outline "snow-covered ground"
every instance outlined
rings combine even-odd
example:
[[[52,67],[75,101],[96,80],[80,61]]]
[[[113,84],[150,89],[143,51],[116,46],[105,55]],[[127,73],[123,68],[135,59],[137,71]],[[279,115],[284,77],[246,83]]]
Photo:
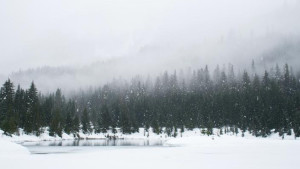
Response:
[[[262,169],[266,168],[275,169],[286,169],[284,168],[294,169],[299,168],[299,164],[298,160],[300,155],[300,141],[296,140],[292,137],[285,137],[285,141],[278,136],[274,135],[268,138],[255,138],[246,133],[244,137],[229,134],[220,136],[206,136],[200,135],[200,130],[196,129],[193,131],[187,131],[182,134],[182,137],[174,138],[166,138],[165,145],[171,145],[173,146],[151,147],[135,147],[117,148],[119,147],[98,149],[94,151],[86,151],[78,153],[57,154],[35,155],[30,154],[25,148],[10,141],[20,141],[22,136],[19,139],[15,138],[10,140],[3,135],[0,139],[0,168],[7,169],[5,168],[13,169],[17,168],[30,169],[51,169],[104,168],[127,168],[131,169],[152,168],[173,168],[177,169],[187,168],[192,169],[196,168],[211,169],[227,168],[234,169]],[[143,133],[137,133],[131,137],[137,138],[143,136]]]
[[[14,134],[10,136],[4,135],[4,131],[0,130],[0,139],[6,140],[18,143],[22,142],[47,141],[51,141],[68,140],[79,139],[72,134],[68,134],[64,133],[63,132],[62,137],[54,136],[49,136],[49,131],[45,128],[43,133],[39,136],[37,136],[33,134],[25,134],[23,130],[19,128],[19,135]],[[117,133],[107,132],[109,133],[97,133],[91,132],[93,133],[84,134],[83,132],[79,132],[78,135],[79,135],[81,139],[102,139],[107,138],[107,135],[111,136],[115,136],[116,138],[129,139],[164,139],[168,138],[166,134],[162,134],[158,135],[152,132],[152,130],[148,133],[149,132],[145,132],[143,128],[140,128],[138,132],[130,134],[122,134],[119,129]]]

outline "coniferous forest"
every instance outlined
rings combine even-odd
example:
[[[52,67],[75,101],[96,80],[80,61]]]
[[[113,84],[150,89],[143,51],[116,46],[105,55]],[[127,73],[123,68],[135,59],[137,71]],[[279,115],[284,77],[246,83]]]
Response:
[[[8,135],[18,132],[18,128],[22,128],[27,133],[39,135],[45,129],[49,130],[50,135],[62,136],[62,132],[77,134],[81,129],[84,133],[95,132],[105,132],[109,130],[116,132],[117,127],[124,133],[137,132],[139,127],[143,127],[147,130],[151,127],[155,133],[165,132],[169,135],[176,136],[177,129],[207,128],[207,134],[211,134],[213,128],[220,128],[229,127],[236,132],[238,127],[242,132],[250,131],[253,135],[267,137],[272,131],[290,135],[293,131],[296,137],[300,136],[300,79],[299,74],[295,74],[287,64],[281,67],[277,65],[264,73],[256,73],[254,62],[251,71],[236,72],[231,64],[225,69],[218,66],[211,72],[207,66],[198,70],[182,71],[166,72],[155,78],[137,76],[129,81],[121,80],[115,80],[98,88],[87,91],[81,91],[65,97],[59,88],[55,93],[45,95],[40,93],[34,83],[26,90],[14,85],[10,78],[1,86],[0,101],[0,128]]]

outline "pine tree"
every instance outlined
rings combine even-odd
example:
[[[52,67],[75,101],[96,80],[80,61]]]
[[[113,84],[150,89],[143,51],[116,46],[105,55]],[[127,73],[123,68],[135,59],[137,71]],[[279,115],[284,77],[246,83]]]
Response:
[[[13,83],[12,83],[9,78],[3,85],[0,92],[0,126],[6,134],[11,134],[15,132],[16,132],[17,127],[16,120],[16,116],[14,108],[14,95],[15,95]]]
[[[252,84],[252,90],[250,94],[251,94],[251,102],[247,104],[250,104],[251,110],[250,125],[249,124],[250,132],[252,129],[254,133],[252,134],[257,135],[258,135],[258,131],[259,131],[261,127],[260,121],[261,113],[260,115],[261,105],[261,88],[259,76],[256,74],[255,73],[254,78]]]
[[[32,126],[31,130],[26,131],[28,132],[32,132],[33,130],[38,136],[40,133],[40,128],[42,123],[41,120],[40,108],[38,95],[37,90],[35,86],[34,82],[32,82],[29,90],[28,91],[27,98],[27,102],[28,108],[27,112],[30,117],[31,121],[30,122]]]
[[[300,137],[300,110],[298,110],[295,112],[295,116],[293,120],[293,128],[295,135],[295,137]]]
[[[70,134],[72,132],[72,128],[73,124],[72,125],[73,121],[71,116],[71,112],[67,112],[67,115],[65,123],[64,131],[68,134]]]
[[[270,102],[271,98],[270,96],[271,86],[271,82],[269,76],[269,74],[266,70],[262,81],[262,104],[265,106],[260,110],[262,111],[261,124],[261,134],[264,138],[265,137],[270,133],[270,113],[271,115],[270,107],[271,103]]]
[[[102,108],[101,115],[101,124],[102,132],[106,133],[112,123],[111,117],[107,106],[105,103]]]
[[[158,121],[158,119],[154,119],[152,123],[153,132],[157,134],[160,134],[162,131]]]
[[[247,129],[249,121],[250,111],[248,110],[250,110],[249,106],[250,98],[249,99],[250,93],[251,85],[249,76],[247,72],[245,70],[243,74],[242,84],[241,97],[240,116],[241,120],[240,123],[240,127],[244,132]]]
[[[75,117],[73,121],[72,130],[73,133],[78,133],[80,129],[80,123],[78,115],[75,115]]]
[[[22,89],[21,88],[19,84],[15,95],[15,104],[14,108],[15,106],[16,119],[18,126],[18,127],[23,128],[25,123],[25,117],[27,109],[26,106],[27,106],[26,101],[25,91]]]
[[[120,112],[120,126],[122,133],[130,134],[131,132],[131,121],[129,112],[128,107],[126,104],[127,103],[121,103]]]
[[[60,110],[59,109],[55,109],[53,113],[53,117],[50,125],[50,133],[49,131],[50,136],[54,136],[56,133],[60,138],[62,135],[62,129],[63,129],[61,121],[62,121],[60,113]]]
[[[67,108],[66,112],[67,110],[66,116],[64,130],[67,134],[71,134],[69,133],[73,132],[73,122],[75,115],[75,103],[70,100],[69,101],[67,107]]]
[[[83,133],[87,133],[90,132],[91,129],[89,117],[87,109],[85,108],[82,115],[81,119],[82,129]]]

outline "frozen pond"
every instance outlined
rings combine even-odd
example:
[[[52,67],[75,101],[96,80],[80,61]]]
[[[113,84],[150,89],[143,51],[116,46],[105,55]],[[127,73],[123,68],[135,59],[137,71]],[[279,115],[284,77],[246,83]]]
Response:
[[[177,138],[171,138],[166,141],[156,140],[138,140],[134,139],[130,140],[81,140],[73,141],[71,140],[59,142],[28,142],[23,144],[33,153],[29,156],[28,152],[21,147],[12,143],[0,140],[0,164],[1,168],[18,169],[22,168],[25,169],[57,169],[61,168],[66,169],[93,168],[111,168],[150,169],[166,169],[170,168],[175,169],[180,169],[184,168],[193,169],[205,168],[214,169],[226,168],[235,169],[287,169],[299,169],[300,140],[281,140],[262,138],[245,138],[227,135],[220,137],[214,137],[200,136]],[[172,145],[170,147],[164,145]]]
[[[157,139],[118,139],[112,140],[114,139],[90,139],[86,140],[73,140],[51,141],[29,142],[24,142],[20,144],[24,146],[33,154],[49,154],[68,153],[72,153],[88,151],[98,151],[110,149],[122,148],[126,148],[131,147],[129,148],[137,147],[135,148],[148,147],[162,147],[164,142],[163,140]]]

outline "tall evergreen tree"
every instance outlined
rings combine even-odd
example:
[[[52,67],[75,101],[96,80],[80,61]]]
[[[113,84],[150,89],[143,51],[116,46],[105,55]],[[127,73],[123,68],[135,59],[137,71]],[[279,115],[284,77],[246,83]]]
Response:
[[[15,106],[16,120],[18,124],[18,127],[23,128],[26,121],[25,122],[25,117],[27,109],[26,99],[25,96],[26,98],[25,91],[22,89],[21,88],[19,84],[18,87],[16,91],[15,98]]]
[[[5,134],[11,134],[15,132],[16,132],[17,128],[16,116],[14,108],[14,95],[15,95],[13,83],[12,83],[9,78],[3,85],[0,92],[0,127],[4,130]]]
[[[82,129],[83,133],[87,133],[91,131],[90,121],[88,112],[86,108],[85,108],[82,115],[81,120]]]
[[[60,138],[62,135],[62,131],[63,127],[62,124],[62,120],[61,116],[60,111],[59,109],[55,109],[53,113],[53,117],[51,121],[50,128],[50,133],[49,131],[50,136],[54,136],[56,133]]]
[[[30,87],[27,93],[27,107],[28,105],[27,114],[29,115],[28,120],[32,120],[31,121],[27,123],[31,123],[32,126],[33,127],[26,132],[30,132],[34,131],[38,136],[40,133],[40,128],[42,125],[42,121],[41,123],[42,118],[41,117],[39,101],[37,89],[36,88],[34,82],[32,82]]]
[[[112,123],[111,117],[107,106],[105,103],[102,108],[101,115],[101,124],[102,132],[106,133]]]

